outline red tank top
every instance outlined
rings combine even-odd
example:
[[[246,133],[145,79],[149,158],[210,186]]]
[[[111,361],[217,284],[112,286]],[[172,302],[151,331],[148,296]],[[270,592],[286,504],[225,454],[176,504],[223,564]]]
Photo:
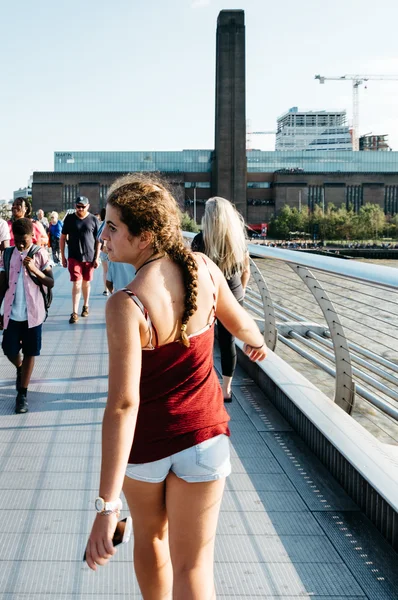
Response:
[[[142,351],[142,365],[140,387],[140,402],[135,433],[130,456],[128,462],[133,464],[156,461],[193,446],[220,434],[230,435],[228,424],[229,416],[224,406],[222,390],[213,363],[214,321],[203,330],[190,336],[190,345],[188,349],[177,341],[160,346],[153,346],[151,339],[150,346]],[[148,312],[136,296],[128,290],[124,289],[143,312],[151,331],[156,332],[151,323]]]

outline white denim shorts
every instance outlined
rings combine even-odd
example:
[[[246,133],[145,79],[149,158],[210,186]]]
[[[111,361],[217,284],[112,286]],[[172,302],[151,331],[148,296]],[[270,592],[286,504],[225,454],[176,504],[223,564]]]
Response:
[[[231,471],[229,439],[227,435],[221,434],[203,442],[165,458],[151,462],[139,464],[127,464],[126,476],[136,480],[152,483],[158,483],[164,481],[171,470],[178,477],[188,482],[204,482],[216,480],[223,478],[229,475]]]

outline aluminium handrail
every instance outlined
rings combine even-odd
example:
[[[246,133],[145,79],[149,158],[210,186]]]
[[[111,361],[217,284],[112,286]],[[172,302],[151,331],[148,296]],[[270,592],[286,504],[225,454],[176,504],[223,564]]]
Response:
[[[356,382],[355,387],[355,392],[374,406],[397,421],[398,421],[398,409],[397,409],[365,388]],[[283,336],[277,336],[283,343],[302,356],[335,378],[336,372],[334,369],[323,361],[317,358],[312,354],[303,349],[291,340]]]
[[[303,252],[249,244],[248,248],[252,257],[266,258],[278,261],[282,261],[293,268],[298,265],[327,273],[342,278],[353,279],[359,282],[370,284],[371,287],[378,286],[382,289],[389,288],[395,291],[398,289],[398,273],[396,269],[378,266],[376,270],[373,265],[351,261],[342,261],[332,257],[319,256]],[[397,366],[392,362],[351,341],[346,340],[347,360],[352,352],[351,358],[366,369],[367,363],[356,360],[355,352],[396,372]],[[358,394],[385,413],[397,420],[397,411],[395,407],[356,383]],[[278,339],[334,377],[336,373],[332,368],[298,346],[279,331]],[[300,322],[305,324],[309,320],[282,306],[278,302],[274,302],[274,310],[280,324],[290,320],[296,321],[300,331]],[[262,294],[248,287],[244,305],[257,316],[264,318],[264,313],[259,312],[263,299]],[[368,384],[384,393],[394,401],[397,393],[365,374],[364,378]],[[330,337],[330,331],[327,325],[322,333],[326,337]],[[380,377],[382,373],[376,368],[367,368]],[[394,384],[393,376],[388,376],[384,379]],[[183,234],[188,238],[194,237],[194,234]],[[354,373],[360,377],[357,368]],[[288,315],[289,320],[283,315]],[[307,328],[311,331],[311,327]]]
[[[288,263],[293,263],[305,267],[312,268],[335,275],[383,286],[391,288],[395,290],[398,289],[398,275],[397,270],[386,266],[378,266],[376,270],[373,265],[362,263],[358,261],[340,260],[334,257],[328,257],[311,254],[301,251],[280,249],[273,247],[265,247],[254,244],[249,244],[248,249],[251,255],[263,258],[281,260]]]
[[[388,368],[393,371],[398,372],[398,365],[382,357],[367,349],[363,348],[357,344],[353,343],[354,342],[349,342],[349,348],[362,355]],[[326,329],[324,334],[326,337],[330,337],[330,334]]]
[[[360,354],[384,366],[393,371],[398,372],[398,365],[378,355],[371,351],[361,347],[357,344],[348,341],[348,347],[353,351],[352,360],[381,377],[398,386],[398,378],[375,366],[356,355]],[[286,314],[298,323],[308,321],[305,318],[275,303],[274,304],[275,313],[279,320],[285,321],[288,319],[280,313]],[[312,331],[309,325],[307,335],[311,338],[330,348],[334,348],[332,342],[327,339],[331,335],[326,326],[323,334],[325,338]],[[253,304],[260,306],[262,305],[255,299],[261,296],[248,286],[245,302],[246,305],[257,314],[260,312],[254,308]]]
[[[398,275],[397,270],[386,266],[379,266],[375,270],[373,265],[371,265],[357,261],[344,260],[339,260],[335,257],[320,256],[299,250],[283,249],[256,244],[248,243],[248,250],[251,255],[256,257],[280,260],[287,263],[293,263],[303,267],[312,268],[325,272],[339,276],[343,276],[360,281],[388,287],[398,290]],[[184,237],[191,240],[195,237],[195,233],[187,232],[183,232]]]
[[[349,342],[348,346],[353,352],[351,355],[351,360],[363,366],[391,383],[396,384],[397,380],[394,376],[388,374],[360,358],[356,356],[355,352],[362,351],[364,355],[376,362],[378,358],[380,363],[390,368],[397,368],[395,364],[380,357],[371,351],[367,351],[356,344]],[[356,386],[356,392],[371,404],[395,420],[398,420],[398,411],[387,402],[374,394],[369,390],[357,383]],[[278,332],[278,339],[293,350],[323,370],[331,376],[335,377],[336,373],[334,369],[321,360],[317,359],[314,355],[302,350],[299,346],[282,335]],[[354,369],[354,373],[359,377],[363,379],[371,386],[395,399],[397,394],[393,390],[386,387],[357,369]],[[283,316],[280,311],[287,314],[299,324],[306,321],[303,317],[274,303],[275,314],[280,321],[287,320]],[[323,344],[331,348],[333,343],[327,339],[330,334],[326,326],[323,334],[327,337],[323,338],[311,330],[310,324],[309,324],[307,337],[314,339]],[[333,362],[333,355],[329,353],[325,353],[321,349],[295,333],[291,333],[291,337],[300,341]],[[252,294],[256,298],[259,294],[250,288],[247,299],[249,300]],[[247,301],[248,306],[253,309]]]
[[[358,368],[353,367],[353,372],[360,378],[377,389],[381,392],[385,394],[389,393],[394,400],[398,400],[398,394],[373,378],[360,371]],[[334,357],[332,353],[331,353],[302,336],[293,331],[289,334],[292,338],[300,341],[304,344],[332,362]],[[398,409],[394,409],[395,420],[398,420]],[[390,404],[386,402],[386,405],[390,406]]]
[[[398,378],[390,374],[376,366],[358,356],[357,356],[354,351],[351,355],[351,360],[355,362],[384,379],[397,386],[398,386]],[[332,342],[325,338],[313,332],[309,329],[307,334],[310,339],[313,339],[326,346],[332,349]]]

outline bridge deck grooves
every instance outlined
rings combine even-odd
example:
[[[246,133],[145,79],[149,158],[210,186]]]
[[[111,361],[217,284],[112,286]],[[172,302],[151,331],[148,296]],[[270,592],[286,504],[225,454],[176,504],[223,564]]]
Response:
[[[40,600],[44,597],[65,600],[121,600],[140,597],[131,559],[132,544],[121,547],[111,564],[94,574],[83,565],[81,557],[93,517],[93,501],[98,489],[101,419],[106,400],[107,376],[106,336],[103,320],[105,299],[102,295],[101,273],[97,272],[94,282],[90,316],[72,327],[67,323],[70,310],[70,287],[66,271],[57,268],[55,298],[44,330],[42,355],[37,362],[29,392],[30,413],[24,415],[14,415],[15,390],[14,370],[2,355],[0,363],[0,600]],[[239,367],[234,382],[234,402],[228,407],[231,417],[233,474],[228,480],[221,513],[216,545],[215,572],[217,597],[226,600],[237,598],[248,600],[261,598],[335,600],[394,600],[398,586],[397,556],[286,422]],[[216,348],[215,365],[219,371],[219,356]]]

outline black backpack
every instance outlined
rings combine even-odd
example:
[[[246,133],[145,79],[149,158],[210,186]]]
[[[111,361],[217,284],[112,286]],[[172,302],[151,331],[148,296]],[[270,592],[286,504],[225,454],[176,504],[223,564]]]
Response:
[[[39,279],[34,275],[27,269],[28,274],[34,282],[35,284],[39,286],[43,298],[46,314],[46,320],[48,315],[48,311],[51,305],[53,297],[51,289],[45,288]],[[3,264],[6,277],[7,288],[9,284],[9,276],[11,257],[15,247],[8,247],[4,249],[3,256]],[[33,244],[28,252],[27,256],[31,258],[40,250],[40,246]]]

